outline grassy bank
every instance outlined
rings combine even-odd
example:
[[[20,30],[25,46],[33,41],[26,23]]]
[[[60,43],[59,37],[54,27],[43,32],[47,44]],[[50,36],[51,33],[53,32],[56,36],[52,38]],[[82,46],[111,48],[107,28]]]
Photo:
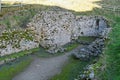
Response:
[[[27,50],[16,53],[15,53],[1,57],[0,56],[0,61],[8,59],[17,58],[15,59],[22,57],[26,55],[29,55],[38,51],[39,49],[40,48],[36,48],[28,50]]]
[[[22,71],[31,63],[32,59],[30,56],[28,57],[21,58],[21,59],[14,62],[12,62],[8,64],[6,64],[1,67],[0,68],[0,80],[12,80],[12,78],[20,72]]]
[[[27,67],[29,66],[29,65],[33,60],[32,55],[29,55],[34,53],[40,50],[38,49],[40,48],[34,48],[34,49],[22,51],[17,53],[12,53],[14,54],[4,56],[0,58],[0,61],[5,61],[9,59],[15,58],[15,60],[13,61],[9,61],[5,63],[5,64],[0,66],[0,80],[12,80],[13,77],[22,71]]]
[[[27,23],[32,19],[30,18],[34,18],[32,17],[38,12],[33,9],[30,9],[21,11],[11,12],[12,10],[12,8],[9,8],[10,12],[8,10],[8,12],[4,10],[4,7],[3,10],[0,14],[1,15],[2,14],[3,15],[1,19],[0,21],[0,25],[4,27],[6,30],[9,29],[20,29],[25,28]],[[5,11],[5,13],[3,14],[2,13]]]
[[[103,61],[102,58],[99,60],[102,60],[102,64],[103,63],[106,67],[101,73],[100,77],[105,80],[120,80],[120,62],[119,64],[120,60],[120,48],[119,50],[120,46],[120,41],[119,43],[120,39],[120,34],[119,36],[120,32],[120,16],[117,17],[117,16],[113,19],[115,22],[116,23],[112,25],[113,29],[110,35],[111,39],[110,44],[109,43],[104,53],[104,55],[105,55],[103,59],[104,59]],[[99,75],[99,70],[98,73]]]
[[[52,78],[50,79],[53,80],[75,80],[73,79],[77,78],[78,74],[83,71],[83,67],[84,67],[89,64],[92,63],[92,60],[87,62],[85,61],[83,61],[77,60],[71,57],[69,60],[69,61],[64,67],[61,73],[57,75],[56,75]]]

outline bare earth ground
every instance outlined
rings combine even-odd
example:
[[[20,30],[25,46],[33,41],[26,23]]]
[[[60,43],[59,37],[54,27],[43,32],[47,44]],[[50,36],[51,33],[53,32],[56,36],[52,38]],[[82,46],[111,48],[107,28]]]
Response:
[[[35,59],[28,68],[13,78],[13,80],[48,80],[55,75],[60,73],[62,69],[63,66],[67,63],[69,59],[69,54],[70,56],[72,51],[75,51],[73,50],[70,52],[69,52],[63,55],[57,56],[58,57],[46,58],[42,58],[44,59],[39,58],[35,58]],[[80,45],[78,48],[81,47]]]

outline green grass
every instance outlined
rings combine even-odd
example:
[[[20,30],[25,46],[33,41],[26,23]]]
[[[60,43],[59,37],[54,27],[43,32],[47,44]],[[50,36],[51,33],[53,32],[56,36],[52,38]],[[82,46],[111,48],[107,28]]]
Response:
[[[76,43],[78,42],[72,42],[74,43],[69,43],[63,46],[64,47],[66,48],[67,52],[68,52],[74,49],[80,45],[81,44]]]
[[[3,65],[0,69],[0,80],[12,80],[12,78],[20,72],[22,71],[31,63],[32,59],[31,57],[27,57],[27,58],[24,59],[24,58],[19,61],[15,62],[13,62],[10,64]]]
[[[120,80],[120,76],[119,78],[120,74],[120,62],[119,64],[120,60],[120,34],[119,36],[120,32],[120,24],[119,20],[120,22],[120,17],[119,17],[115,18],[115,20],[116,24],[113,25],[113,29],[110,35],[111,39],[110,43],[105,51],[105,55],[107,55],[108,56],[106,60],[106,66],[107,64],[105,71],[104,70],[102,75],[105,75],[103,79],[110,80]]]
[[[62,72],[60,74],[56,75],[52,78],[50,79],[53,80],[75,80],[73,79],[77,78],[78,74],[83,71],[83,68],[88,64],[92,62],[92,60],[87,62],[86,61],[82,61],[74,59],[75,58],[70,58],[68,63],[66,64],[65,65],[63,68]]]
[[[34,49],[22,51],[17,53],[15,53],[1,57],[0,56],[0,61],[8,59],[15,58],[23,57],[23,56],[31,54],[36,52],[40,49],[38,48],[34,48]]]
[[[62,47],[64,47],[68,50],[66,51],[70,51],[74,49],[79,46],[82,46],[82,44],[77,43],[79,42],[74,41],[73,43],[69,43]],[[93,42],[94,41],[96,37],[79,37],[78,40],[80,41],[89,42]]]
[[[84,36],[80,36],[78,39],[78,40],[88,42],[92,42],[97,38],[93,36],[94,37],[89,36],[91,37],[87,36],[88,37]]]
[[[11,13],[12,14],[7,14],[7,17],[4,17],[1,21],[0,19],[0,24],[5,26],[8,28],[6,29],[10,29],[17,28],[18,29],[22,27],[22,28],[26,27],[26,24],[32,19],[30,18],[34,18],[32,17],[37,13],[35,12],[38,12],[33,9],[28,9],[30,10],[25,10],[17,12]],[[3,12],[0,13],[1,15],[2,13]],[[4,9],[3,8],[3,10],[4,10]],[[8,12],[9,12],[9,11],[8,10]]]
[[[42,58],[40,57],[45,58],[52,57],[60,54],[51,54],[46,51],[43,47],[39,47],[38,53],[37,51],[35,54],[36,56]]]

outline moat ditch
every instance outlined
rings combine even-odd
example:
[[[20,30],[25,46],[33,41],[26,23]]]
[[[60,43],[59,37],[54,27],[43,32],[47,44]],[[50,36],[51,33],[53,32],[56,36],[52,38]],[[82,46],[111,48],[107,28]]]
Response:
[[[91,60],[96,57],[97,59],[103,52],[106,44],[106,40],[108,40],[108,34],[111,28],[109,26],[106,19],[102,17],[98,16],[76,16],[71,13],[72,12],[50,11],[42,11],[33,17],[33,19],[28,24],[25,31],[21,31],[19,32],[22,34],[18,34],[17,31],[11,31],[9,35],[9,32],[10,31],[5,31],[1,36],[1,46],[6,45],[0,49],[1,51],[0,56],[1,54],[1,60],[0,64],[4,66],[7,66],[16,64],[17,59],[19,64],[19,62],[23,61],[20,59],[25,59],[21,57],[26,57],[30,56],[36,58],[36,56],[41,58],[44,58],[49,62],[49,58],[51,62],[55,62],[53,60],[59,61],[59,60],[56,59],[60,59],[60,66],[56,67],[56,72],[52,75],[48,74],[44,74],[44,79],[46,79],[50,78],[60,71],[57,71],[59,69],[61,70],[64,63],[64,62],[68,61],[68,55],[67,57],[65,53],[69,53],[74,56],[74,58],[78,59],[79,61],[84,60],[82,61],[87,61]],[[91,64],[90,63],[90,68],[88,68],[89,65],[83,67],[84,68],[85,67],[85,72],[88,72],[88,74],[84,73],[79,75],[78,78],[83,79],[91,79],[95,77],[95,73],[92,67],[92,69],[91,70],[91,66],[93,67],[95,66]],[[33,69],[34,65],[30,65],[32,66],[28,68],[27,72],[26,70],[19,74],[18,75],[14,80],[17,80],[25,78],[26,79],[23,73],[29,73],[30,68],[31,69],[35,70],[33,72],[36,74],[35,69]],[[13,47],[15,41],[19,42],[19,46],[15,47]],[[41,69],[43,69],[36,63],[33,59],[33,64],[37,65],[40,70]],[[35,75],[33,79],[37,79],[36,78],[40,79],[42,77],[36,76]],[[52,71],[54,69],[53,65],[50,64],[50,65]],[[19,51],[24,51],[17,55]],[[30,64],[32,60],[30,60],[30,62],[28,57],[28,61]],[[31,50],[32,48],[36,48],[36,50]],[[23,33],[23,32],[27,35],[25,37]],[[38,58],[34,60],[37,60],[37,62],[39,62]],[[45,65],[47,65],[47,63],[45,60]],[[28,50],[25,53],[24,50]],[[45,66],[45,72],[47,70]],[[26,75],[29,77],[30,79],[30,75]],[[8,54],[13,55],[9,57],[10,56]],[[4,58],[5,54],[7,56]],[[11,53],[15,53],[15,55],[13,54]],[[93,63],[95,63],[94,61],[93,59]],[[11,72],[7,74],[9,75]],[[52,63],[55,64],[56,66],[56,63]],[[50,76],[47,78],[45,77]],[[10,36],[11,33],[12,36]],[[43,59],[43,63],[44,61],[44,59]],[[39,64],[42,65],[42,63]],[[38,73],[40,73],[39,70]],[[43,71],[44,73],[44,68]]]

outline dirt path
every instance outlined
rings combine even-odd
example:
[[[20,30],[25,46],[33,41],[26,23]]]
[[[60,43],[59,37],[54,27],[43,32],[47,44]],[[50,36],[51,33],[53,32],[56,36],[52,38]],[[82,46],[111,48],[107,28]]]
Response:
[[[26,70],[22,72],[18,75],[13,78],[13,80],[48,80],[53,76],[56,74],[60,73],[61,70],[64,64],[68,61],[69,57],[68,56],[72,53],[70,52],[69,52],[65,54],[60,56],[49,58],[39,59],[41,58],[35,58],[35,59],[31,64]]]

